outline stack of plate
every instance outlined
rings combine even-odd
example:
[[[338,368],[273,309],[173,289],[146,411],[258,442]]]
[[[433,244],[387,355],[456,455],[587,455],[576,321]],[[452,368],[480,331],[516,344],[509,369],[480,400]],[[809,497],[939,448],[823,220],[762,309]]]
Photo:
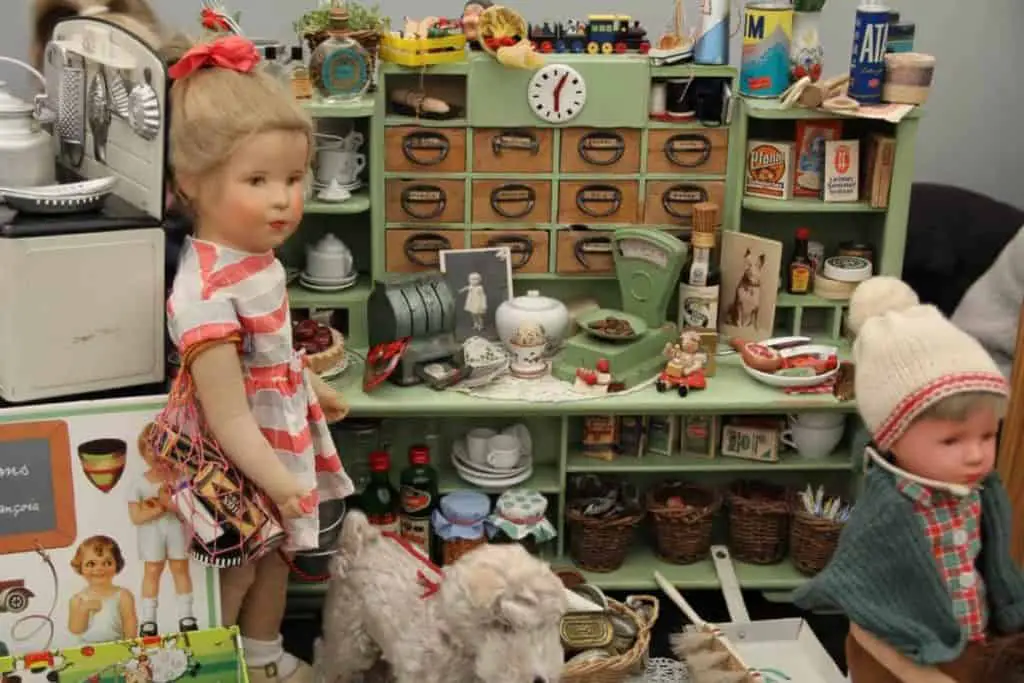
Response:
[[[21,212],[55,214],[91,211],[100,208],[117,183],[117,177],[109,176],[79,182],[23,188],[0,188],[0,194],[10,207]]]
[[[452,447],[451,458],[452,464],[458,474],[464,481],[486,490],[504,490],[522,483],[529,479],[533,473],[532,457],[526,454],[522,457],[516,467],[509,469],[498,469],[485,464],[480,464],[470,461],[465,443],[461,440],[457,440]]]
[[[353,272],[341,278],[327,278],[314,276],[304,271],[298,275],[298,282],[304,287],[311,290],[321,292],[334,292],[346,289],[356,284],[358,280],[358,272]]]

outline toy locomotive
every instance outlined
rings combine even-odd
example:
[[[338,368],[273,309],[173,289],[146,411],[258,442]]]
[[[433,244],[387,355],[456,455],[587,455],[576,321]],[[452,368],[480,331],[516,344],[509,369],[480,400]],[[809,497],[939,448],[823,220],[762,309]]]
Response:
[[[529,38],[538,52],[545,53],[562,53],[619,54],[630,52],[647,53],[651,46],[647,36],[647,31],[636,21],[625,15],[590,15],[586,22],[570,20],[563,23],[545,22],[529,26]]]

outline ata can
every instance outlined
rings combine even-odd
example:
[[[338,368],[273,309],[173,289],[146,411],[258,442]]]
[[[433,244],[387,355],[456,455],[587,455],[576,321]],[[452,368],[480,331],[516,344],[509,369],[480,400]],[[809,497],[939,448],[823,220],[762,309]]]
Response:
[[[890,22],[890,10],[883,5],[867,1],[857,9],[853,44],[851,54],[850,76],[848,95],[861,104],[876,104],[882,102],[882,89],[885,72],[885,57],[887,49]]]
[[[701,29],[694,48],[694,63],[708,65],[729,65],[730,19],[730,10],[731,0],[701,0]]]
[[[740,93],[744,96],[754,98],[775,98],[781,96],[790,84],[789,56],[793,25],[793,8],[788,3],[770,2],[753,2],[746,5],[744,13],[743,42],[740,76]]]

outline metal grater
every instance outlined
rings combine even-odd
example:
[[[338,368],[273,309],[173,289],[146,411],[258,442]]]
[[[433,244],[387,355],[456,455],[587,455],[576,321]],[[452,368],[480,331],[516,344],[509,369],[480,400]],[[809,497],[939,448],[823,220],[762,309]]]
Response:
[[[86,124],[85,109],[86,79],[86,64],[84,58],[78,55],[66,53],[60,76],[60,85],[58,97],[58,110],[56,131],[63,146],[68,145],[83,146],[85,141],[85,128]]]

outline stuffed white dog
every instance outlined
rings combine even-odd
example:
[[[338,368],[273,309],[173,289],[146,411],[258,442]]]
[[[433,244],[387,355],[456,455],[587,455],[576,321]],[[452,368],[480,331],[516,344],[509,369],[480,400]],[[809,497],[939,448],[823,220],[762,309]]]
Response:
[[[399,537],[379,532],[359,511],[350,511],[345,520],[324,609],[322,638],[314,646],[319,683],[352,683],[384,659],[396,683],[553,683],[559,680],[564,662],[558,627],[567,607],[563,585],[549,567],[516,544],[484,546],[469,553],[441,571]]]

